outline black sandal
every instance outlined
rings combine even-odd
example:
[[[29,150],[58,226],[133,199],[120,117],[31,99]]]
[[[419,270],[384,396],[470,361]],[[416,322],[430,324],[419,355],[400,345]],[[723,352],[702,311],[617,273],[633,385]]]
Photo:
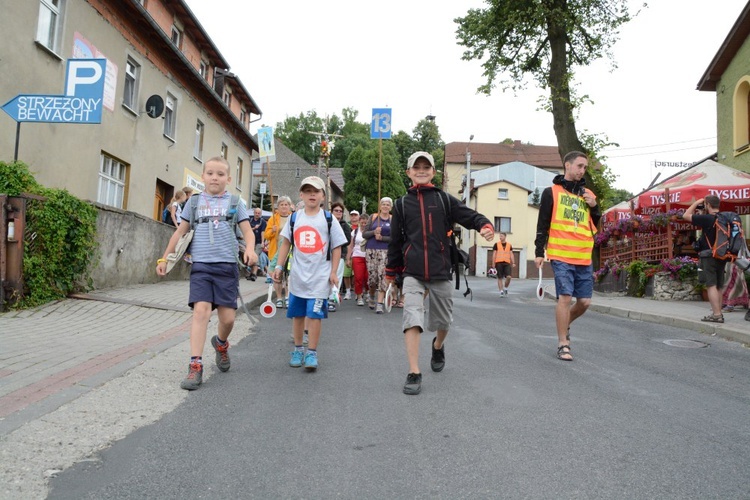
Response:
[[[711,314],[702,318],[701,321],[705,322],[724,323],[724,318],[722,314],[717,315]]]
[[[572,357],[570,345],[563,345],[558,347],[557,354],[558,359],[565,361],[572,361],[573,359]],[[569,357],[562,357],[564,356],[571,356]],[[567,348],[567,351],[563,350]]]

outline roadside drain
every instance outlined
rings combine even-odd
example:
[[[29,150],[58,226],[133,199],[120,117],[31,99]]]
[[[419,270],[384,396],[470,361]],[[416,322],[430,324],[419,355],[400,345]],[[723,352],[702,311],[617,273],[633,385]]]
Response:
[[[670,339],[662,341],[664,344],[675,347],[688,348],[704,348],[709,346],[710,344],[704,342],[692,340],[676,339]]]

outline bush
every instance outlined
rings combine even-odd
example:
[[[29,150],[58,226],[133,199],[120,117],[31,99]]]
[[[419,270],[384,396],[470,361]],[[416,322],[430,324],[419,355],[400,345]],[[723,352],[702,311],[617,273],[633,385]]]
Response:
[[[0,193],[16,196],[25,193],[41,196],[43,200],[33,199],[27,200],[26,211],[26,228],[24,240],[23,272],[24,288],[23,297],[12,306],[18,308],[32,307],[65,297],[69,293],[90,288],[90,279],[88,272],[97,255],[96,227],[97,211],[93,206],[73,196],[65,190],[46,188],[38,184],[26,165],[20,162],[8,163],[0,162]]]

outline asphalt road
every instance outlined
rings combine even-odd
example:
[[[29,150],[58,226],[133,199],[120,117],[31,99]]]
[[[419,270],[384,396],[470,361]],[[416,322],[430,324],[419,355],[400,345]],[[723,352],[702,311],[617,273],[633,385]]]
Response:
[[[739,344],[678,329],[589,312],[571,328],[574,363],[555,359],[554,301],[534,298],[535,282],[513,282],[510,298],[499,298],[494,280],[473,280],[474,299],[471,303],[456,291],[454,325],[446,343],[446,369],[439,374],[429,371],[431,333],[424,333],[420,358],[424,379],[420,396],[407,396],[401,393],[407,370],[398,310],[379,316],[349,300],[324,323],[316,374],[287,366],[291,322],[282,315],[260,321],[257,332],[231,348],[232,368],[227,374],[218,373],[157,423],[140,429],[99,454],[51,479],[51,499],[121,498],[750,498],[750,391],[750,351]]]

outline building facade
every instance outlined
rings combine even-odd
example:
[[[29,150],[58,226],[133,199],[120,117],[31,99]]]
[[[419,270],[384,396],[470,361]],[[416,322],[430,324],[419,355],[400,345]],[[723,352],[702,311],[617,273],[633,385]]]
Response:
[[[259,120],[262,112],[183,0],[31,0],[4,2],[0,24],[5,40],[12,40],[13,50],[3,50],[0,78],[0,102],[4,103],[21,94],[63,95],[68,59],[107,58],[101,124],[24,122],[19,125],[7,113],[0,113],[0,161],[12,161],[16,157],[28,165],[38,181],[45,186],[66,189],[77,197],[157,219],[175,191],[187,185],[201,190],[200,177],[205,160],[221,155],[230,163],[230,191],[249,201],[253,151],[259,148],[249,130],[251,122]]]

